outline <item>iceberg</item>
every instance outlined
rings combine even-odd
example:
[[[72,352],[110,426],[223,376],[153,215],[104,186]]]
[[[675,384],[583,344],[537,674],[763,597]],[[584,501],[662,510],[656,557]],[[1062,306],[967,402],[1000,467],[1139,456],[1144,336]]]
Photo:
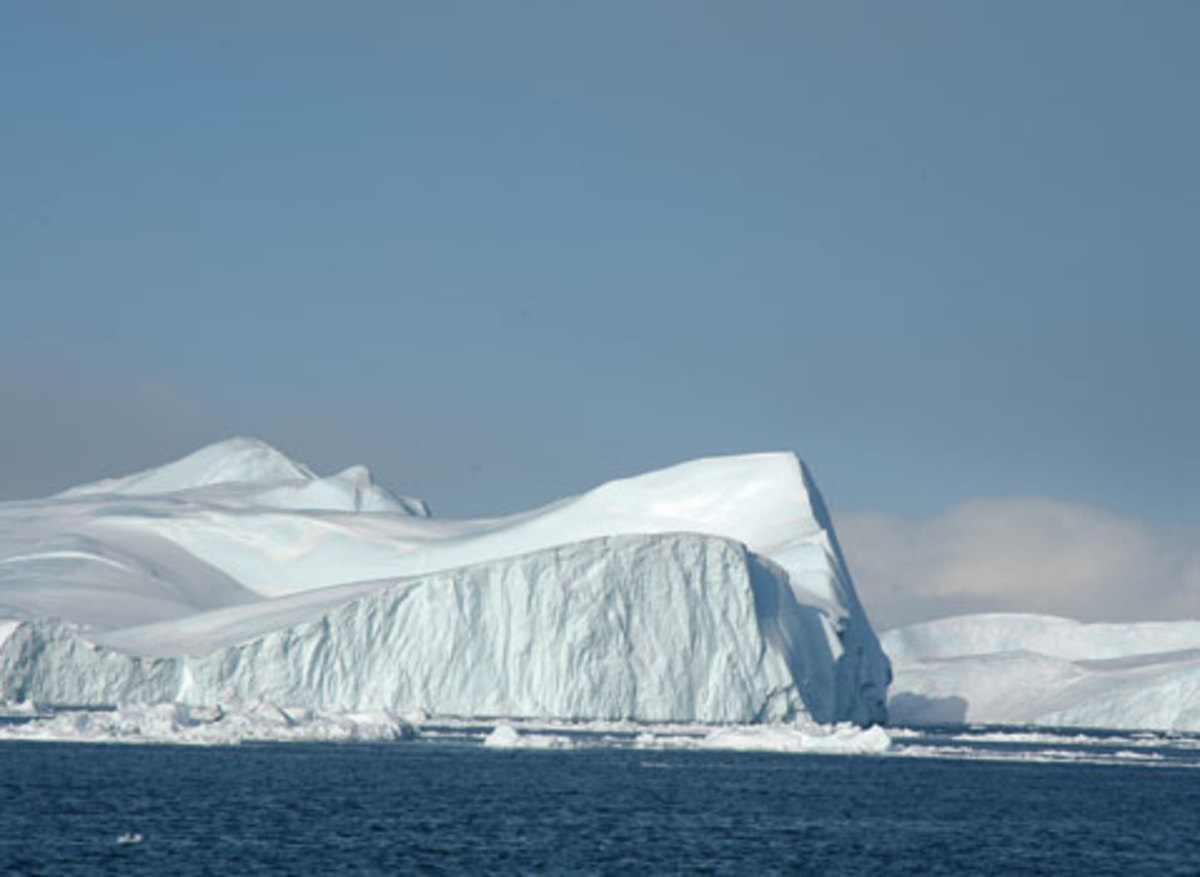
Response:
[[[899,725],[918,725],[963,723],[1105,728],[1127,730],[1200,731],[1200,621],[1137,623],[1084,623],[1057,617],[1017,614],[964,615],[887,631],[881,639],[896,672],[889,699],[890,720]]]
[[[699,460],[609,484],[536,510],[507,517],[464,521],[437,520],[422,501],[388,493],[359,465],[325,479],[258,440],[233,438],[153,470],[76,487],[47,499],[0,504],[0,700],[82,708],[174,703],[211,709],[266,703],[327,713],[655,722],[758,723],[798,720],[866,725],[883,721],[890,669],[847,572],[828,513],[807,470],[793,454],[759,454]]]

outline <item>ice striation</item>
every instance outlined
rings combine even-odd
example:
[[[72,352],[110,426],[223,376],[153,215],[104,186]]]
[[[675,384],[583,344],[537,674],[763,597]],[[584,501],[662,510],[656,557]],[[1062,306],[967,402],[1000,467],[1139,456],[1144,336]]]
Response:
[[[198,706],[267,702],[295,708],[357,712],[382,710],[452,716],[739,723],[801,719],[866,724],[882,720],[889,668],[846,571],[827,512],[800,461],[790,454],[765,454],[697,461],[611,484],[538,510],[505,518],[458,522],[433,519],[419,501],[390,496],[359,466],[325,480],[262,443],[238,438],[148,472],[87,485],[45,500],[0,504],[0,618],[0,699],[80,706],[178,702]]]
[[[1062,618],[1016,614],[959,616],[888,631],[881,638],[897,675],[889,697],[890,718],[897,724],[940,724],[961,722],[1010,725],[1069,726],[1135,730],[1200,731],[1200,621],[1115,624],[1103,623],[1086,624]]]

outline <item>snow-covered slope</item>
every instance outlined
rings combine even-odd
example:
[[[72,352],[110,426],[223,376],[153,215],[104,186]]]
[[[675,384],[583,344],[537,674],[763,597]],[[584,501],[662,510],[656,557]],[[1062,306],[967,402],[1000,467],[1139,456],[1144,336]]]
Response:
[[[72,488],[62,493],[61,497],[103,495],[155,495],[225,484],[262,484],[313,480],[317,477],[309,468],[293,461],[271,446],[253,439],[237,437],[207,446],[178,460],[124,477],[110,478]]]
[[[179,460],[125,477],[106,479],[65,490],[58,499],[174,496],[198,503],[206,502],[234,508],[269,508],[302,510],[399,512],[427,518],[429,509],[419,500],[395,496],[374,483],[368,469],[362,466],[352,466],[328,478],[320,478],[307,467],[293,461],[274,448],[261,441],[239,437],[207,446]]]
[[[899,724],[953,723],[958,722],[1200,731],[1200,621],[1123,624],[1087,624],[1055,617],[1006,614],[954,617],[893,630],[883,635],[883,643],[897,674],[888,700],[892,721]]]
[[[200,704],[253,699],[334,709],[420,709],[442,714],[735,722],[808,714],[819,721],[881,719],[889,669],[847,575],[827,513],[801,462],[788,453],[701,460],[611,484],[536,511],[500,519],[454,522],[433,520],[419,501],[391,497],[360,466],[324,480],[263,443],[235,438],[148,472],[75,488],[48,500],[0,504],[0,617],[17,619],[0,648],[0,698],[81,704],[182,700]]]

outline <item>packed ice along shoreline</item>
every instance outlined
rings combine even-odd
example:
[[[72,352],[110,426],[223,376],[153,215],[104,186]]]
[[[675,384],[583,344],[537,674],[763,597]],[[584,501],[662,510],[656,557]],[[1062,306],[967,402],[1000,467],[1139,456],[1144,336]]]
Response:
[[[43,500],[0,504],[0,668],[0,698],[80,707],[179,702],[196,707],[267,702],[333,713],[422,711],[433,715],[657,722],[750,723],[793,721],[873,723],[883,721],[889,666],[855,593],[826,510],[805,468],[792,454],[762,454],[702,460],[620,481],[528,513],[488,520],[440,521],[419,501],[390,495],[360,466],[324,479],[261,442],[235,438],[148,472],[86,485]]]
[[[494,749],[559,750],[602,748],[657,750],[713,750],[802,754],[883,754],[892,747],[889,735],[879,724],[864,728],[852,723],[822,725],[806,720],[741,725],[671,724],[596,721],[584,722],[508,719],[439,719],[416,712],[400,715],[387,711],[351,712],[279,707],[268,703],[247,704],[240,707],[199,707],[178,703],[131,704],[113,709],[6,710],[0,716],[0,740],[121,744],[161,744],[203,746],[277,742],[389,743],[402,741],[432,744],[479,745]]]

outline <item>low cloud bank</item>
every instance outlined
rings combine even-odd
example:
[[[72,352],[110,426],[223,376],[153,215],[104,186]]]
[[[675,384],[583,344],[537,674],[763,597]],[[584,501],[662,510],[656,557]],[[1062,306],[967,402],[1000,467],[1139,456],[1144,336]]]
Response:
[[[1200,618],[1200,526],[1156,525],[1122,517],[1088,505],[1034,497],[1013,497],[968,501],[933,519],[913,519],[878,513],[852,513],[839,516],[837,525],[852,573],[874,624],[880,629],[967,612],[1030,612],[1061,615],[1087,621],[1129,621]]]

